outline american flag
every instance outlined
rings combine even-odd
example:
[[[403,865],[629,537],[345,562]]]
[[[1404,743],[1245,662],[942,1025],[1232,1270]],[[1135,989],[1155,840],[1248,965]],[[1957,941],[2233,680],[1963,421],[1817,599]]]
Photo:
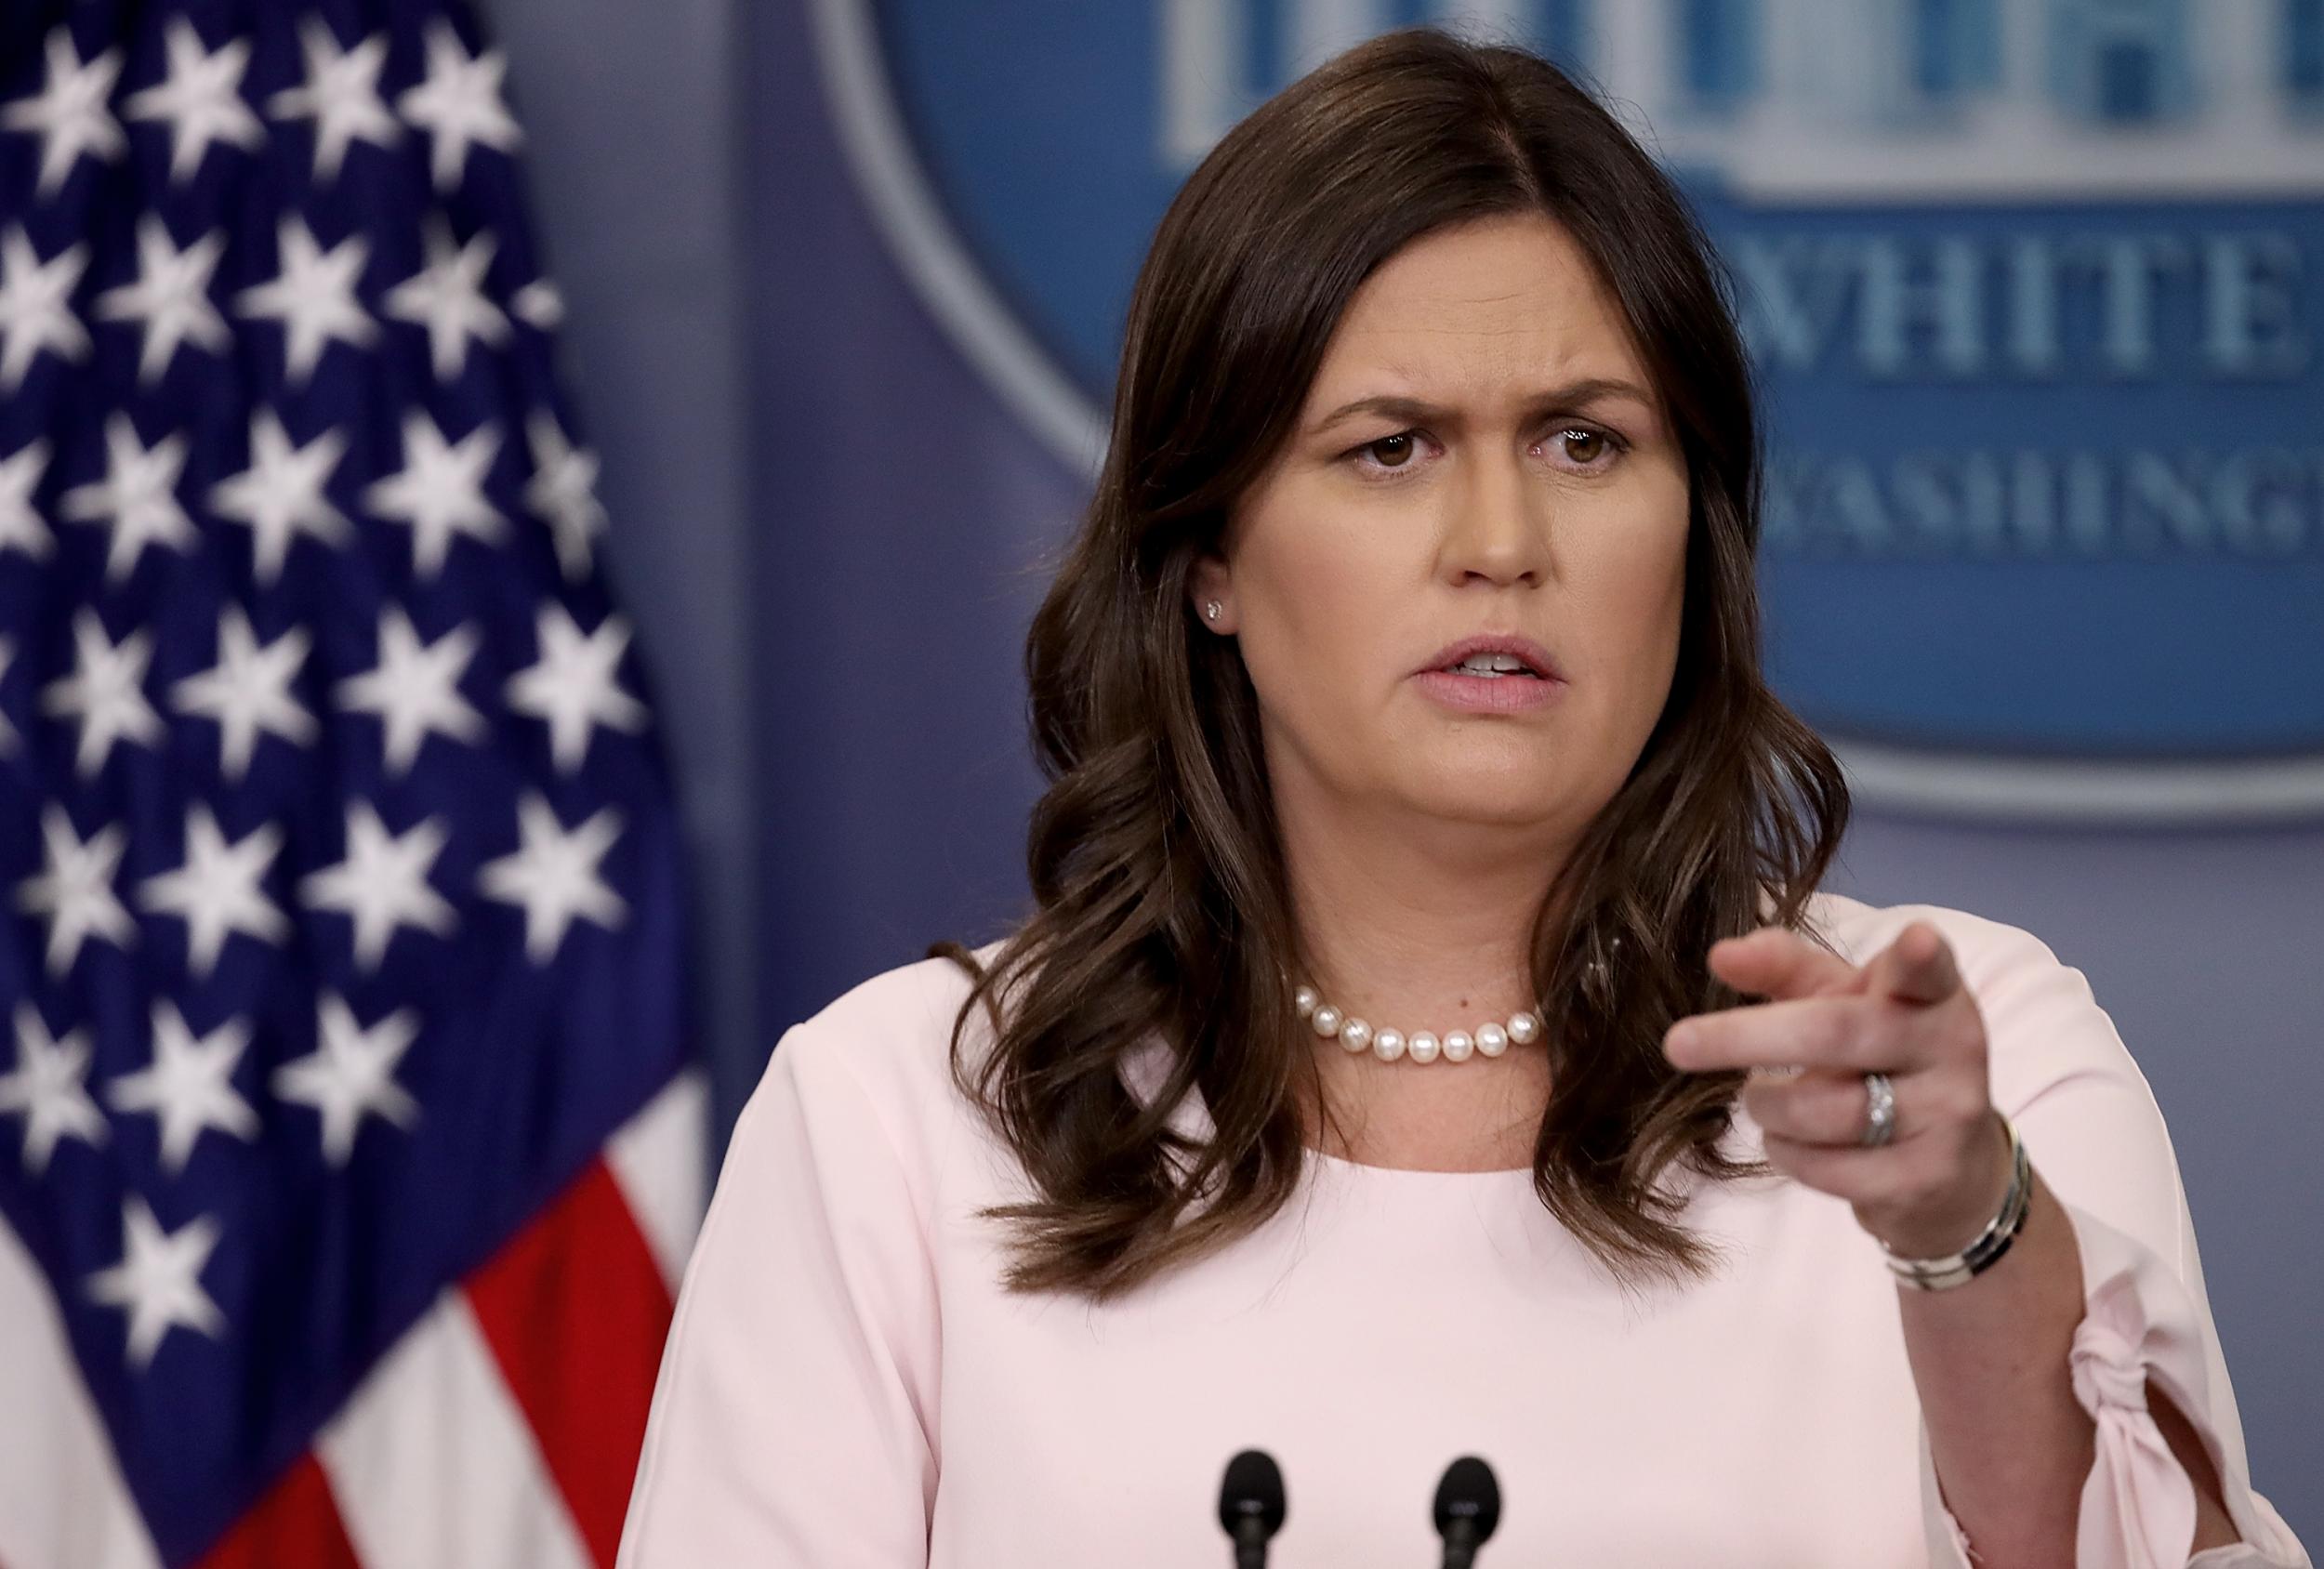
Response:
[[[689,1061],[676,823],[628,631],[604,590],[595,467],[551,378],[558,302],[524,223],[503,59],[446,0],[7,0],[0,13],[0,1564],[6,1567],[599,1565],[612,1563],[676,1276],[700,1208],[700,1092]]]

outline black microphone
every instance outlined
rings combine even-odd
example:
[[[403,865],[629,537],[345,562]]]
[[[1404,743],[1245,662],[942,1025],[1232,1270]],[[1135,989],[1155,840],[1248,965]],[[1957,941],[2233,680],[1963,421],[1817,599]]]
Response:
[[[1492,1470],[1482,1458],[1464,1456],[1451,1463],[1439,1483],[1433,1505],[1433,1523],[1444,1542],[1443,1569],[1472,1569],[1479,1548],[1492,1536],[1498,1524],[1500,1509],[1499,1491]]]
[[[1235,1543],[1235,1569],[1264,1569],[1268,1540],[1280,1529],[1286,1517],[1286,1497],[1281,1473],[1274,1460],[1263,1451],[1250,1448],[1235,1456],[1226,1468],[1220,1498],[1219,1516],[1223,1528]]]

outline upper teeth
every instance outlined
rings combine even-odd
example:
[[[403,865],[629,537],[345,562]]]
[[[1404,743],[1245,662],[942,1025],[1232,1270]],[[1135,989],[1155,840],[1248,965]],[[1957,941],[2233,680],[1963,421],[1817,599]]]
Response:
[[[1457,664],[1454,668],[1478,674],[1497,675],[1527,672],[1529,667],[1522,660],[1512,654],[1496,653],[1471,654]]]

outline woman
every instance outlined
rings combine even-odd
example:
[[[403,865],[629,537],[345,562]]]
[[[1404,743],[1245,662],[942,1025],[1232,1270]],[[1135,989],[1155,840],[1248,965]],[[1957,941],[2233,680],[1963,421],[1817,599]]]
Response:
[[[1274,1562],[1331,1566],[1437,1562],[1429,1494],[1448,1459],[1473,1451],[1498,1467],[1508,1501],[1488,1561],[1611,1565],[2294,1565],[2308,1561],[2249,1476],[2170,1150],[2151,1097],[2081,978],[2028,934],[1950,909],[1873,907],[1817,890],[1847,815],[1832,757],[1763,686],[1756,664],[1754,429],[1742,353],[1701,240],[1672,188],[1607,114],[1544,62],[1416,32],[1362,46],[1270,101],[1219,145],[1165,218],[1132,301],[1108,458],[1087,523],[1030,633],[1035,736],[1051,781],[1030,828],[1036,913],[1005,942],[879,975],[786,1035],[736,1133],[674,1325],[622,1557],[626,1566],[1184,1565],[1228,1560],[1214,1515],[1221,1467],[1248,1445],[1279,1459],[1290,1496]]]

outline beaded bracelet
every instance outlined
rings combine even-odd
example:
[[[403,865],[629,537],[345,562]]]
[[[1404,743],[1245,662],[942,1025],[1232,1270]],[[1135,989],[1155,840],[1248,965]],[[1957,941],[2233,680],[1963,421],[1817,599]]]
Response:
[[[1957,1254],[1920,1259],[1899,1257],[1882,1244],[1890,1271],[1902,1282],[1921,1291],[1947,1289],[1965,1284],[2001,1259],[2022,1229],[2031,1206],[2032,1184],[2028,1156],[2014,1124],[2003,1116],[2011,1148],[2012,1176],[1997,1213],[1974,1241]]]

